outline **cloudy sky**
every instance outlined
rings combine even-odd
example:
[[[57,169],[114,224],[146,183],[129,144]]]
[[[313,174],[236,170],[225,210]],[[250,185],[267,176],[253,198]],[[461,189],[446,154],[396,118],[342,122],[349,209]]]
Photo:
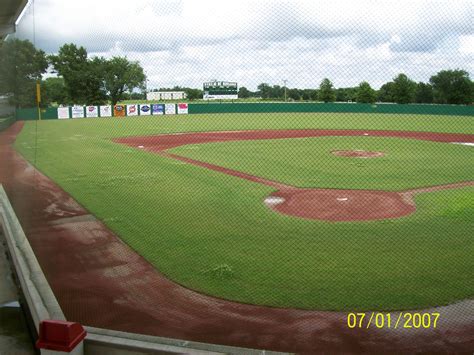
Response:
[[[288,79],[288,87],[315,88],[325,76],[330,78],[337,87],[355,86],[365,79],[376,89],[402,71],[416,81],[427,81],[431,75],[442,69],[466,69],[474,78],[474,0],[253,0],[58,0],[36,0],[35,5],[26,10],[18,25],[18,36],[33,39],[33,12],[35,16],[35,44],[49,53],[55,53],[63,43],[72,42],[86,47],[90,55],[123,56],[140,61],[149,79],[148,88],[180,86],[202,87],[202,83],[211,79],[234,81],[253,90],[261,82],[283,85],[282,79]]]

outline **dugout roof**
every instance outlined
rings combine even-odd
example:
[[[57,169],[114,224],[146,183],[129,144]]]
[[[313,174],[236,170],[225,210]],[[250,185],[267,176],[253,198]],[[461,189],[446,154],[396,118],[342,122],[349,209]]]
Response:
[[[0,41],[3,41],[7,35],[15,32],[15,23],[18,18],[27,4],[29,0],[0,0]]]

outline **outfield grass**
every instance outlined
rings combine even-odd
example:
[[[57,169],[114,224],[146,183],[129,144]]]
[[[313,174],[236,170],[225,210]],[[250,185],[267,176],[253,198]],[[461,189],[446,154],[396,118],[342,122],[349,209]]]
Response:
[[[195,166],[184,164],[150,153],[113,143],[110,139],[115,137],[189,131],[256,129],[343,128],[408,130],[446,132],[474,133],[474,117],[348,114],[245,114],[144,117],[120,119],[88,119],[61,121],[27,122],[15,145],[16,149],[118,234],[122,239],[170,278],[186,286],[207,294],[248,303],[285,307],[337,310],[398,309],[417,308],[443,304],[470,297],[474,295],[474,237],[474,187],[422,194],[416,197],[418,211],[410,216],[392,220],[348,223],[333,223],[300,219],[278,214],[264,206],[263,199],[272,192],[272,188]],[[444,151],[430,150],[438,155],[445,165],[452,159],[469,159],[469,148],[433,142],[447,149],[456,149],[446,159]],[[474,180],[473,164],[463,167],[461,174]],[[448,169],[431,169],[426,175],[444,175]],[[36,129],[38,133],[36,161],[34,145]],[[286,169],[277,169],[271,174],[284,174]],[[278,143],[271,148],[282,149]]]

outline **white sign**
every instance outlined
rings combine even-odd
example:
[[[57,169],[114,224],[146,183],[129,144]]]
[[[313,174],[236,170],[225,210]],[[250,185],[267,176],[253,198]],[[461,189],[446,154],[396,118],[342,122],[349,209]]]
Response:
[[[72,118],[83,118],[84,116],[84,107],[82,106],[73,106],[71,109],[72,114]]]
[[[176,105],[174,104],[165,104],[165,114],[176,114]]]
[[[106,105],[104,106],[100,106],[100,116],[103,117],[112,117],[112,106],[110,105]]]
[[[87,106],[86,109],[86,117],[98,117],[98,107],[96,106]]]
[[[140,107],[140,115],[151,115],[151,106],[147,104],[141,104]]]
[[[69,119],[70,117],[69,111],[69,107],[60,107],[57,109],[58,119]]]
[[[227,100],[225,99],[232,100],[236,100],[238,99],[238,95],[216,95],[205,93],[204,92],[203,99],[206,100]]]
[[[137,116],[138,114],[138,105],[136,104],[130,104],[128,105],[127,106],[127,116]]]
[[[177,113],[180,114],[188,114],[188,104],[186,103],[178,103],[177,106],[178,108]]]

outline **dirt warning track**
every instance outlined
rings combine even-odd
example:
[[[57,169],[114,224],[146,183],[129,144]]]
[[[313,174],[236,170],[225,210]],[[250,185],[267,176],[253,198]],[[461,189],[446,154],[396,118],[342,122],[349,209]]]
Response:
[[[403,217],[415,212],[416,206],[413,198],[415,194],[425,192],[470,186],[474,186],[474,181],[461,182],[456,184],[441,185],[406,191],[394,192],[377,190],[333,189],[321,188],[303,189],[275,181],[252,175],[246,173],[167,152],[168,149],[184,145],[243,140],[283,139],[331,136],[361,136],[394,137],[450,143],[474,143],[474,135],[424,132],[356,130],[261,130],[259,131],[233,131],[188,133],[138,137],[115,138],[114,142],[156,153],[163,156],[251,181],[273,187],[279,190],[263,201],[267,206],[277,212],[300,218],[322,220],[334,222],[353,221],[364,221]],[[357,158],[374,158],[383,156],[384,152],[348,151],[333,151],[332,154]]]
[[[24,123],[18,122],[0,134],[0,181],[4,186],[42,268],[68,320],[91,326],[187,340],[246,347],[312,354],[317,353],[380,353],[384,352],[427,353],[470,353],[474,347],[474,301],[467,300],[453,305],[426,310],[440,312],[443,321],[437,329],[348,329],[347,324],[347,312],[333,312],[275,308],[242,304],[215,298],[192,291],[169,280],[129,247],[56,184],[29,164],[11,146]]]

